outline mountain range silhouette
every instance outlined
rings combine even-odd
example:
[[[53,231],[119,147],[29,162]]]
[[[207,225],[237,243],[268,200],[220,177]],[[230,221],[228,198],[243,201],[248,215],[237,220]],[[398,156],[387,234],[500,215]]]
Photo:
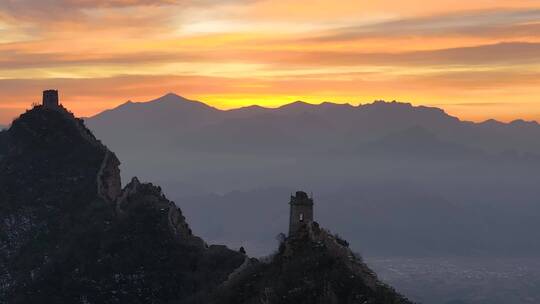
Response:
[[[436,256],[443,254],[466,256],[535,255],[540,253],[540,241],[530,237],[530,231],[540,231],[540,211],[537,173],[540,168],[540,125],[520,120],[506,123],[490,120],[480,123],[463,121],[437,108],[411,105],[407,103],[378,101],[360,106],[325,103],[318,105],[296,102],[275,109],[256,106],[224,111],[171,93],[150,102],[129,102],[87,119],[87,125],[123,159],[123,173],[126,177],[135,175],[160,184],[170,197],[187,202],[183,209],[192,220],[192,224],[206,240],[252,248],[255,254],[266,255],[275,245],[271,240],[286,223],[286,211],[278,199],[296,189],[314,190],[318,199],[321,224],[331,227],[355,244],[367,255]]]

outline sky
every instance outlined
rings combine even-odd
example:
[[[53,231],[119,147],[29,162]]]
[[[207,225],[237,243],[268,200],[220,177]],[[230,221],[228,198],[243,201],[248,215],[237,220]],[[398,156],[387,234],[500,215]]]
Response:
[[[490,118],[508,121],[515,119],[540,120],[540,0],[264,0],[0,0],[0,123],[8,122],[35,102],[39,102],[42,89],[59,88],[63,104],[80,116],[90,116],[129,100],[146,101],[171,92],[224,109],[256,104],[275,107],[298,100],[314,103],[329,101],[340,103],[362,104],[382,99],[441,107],[451,114],[467,120],[481,121]]]

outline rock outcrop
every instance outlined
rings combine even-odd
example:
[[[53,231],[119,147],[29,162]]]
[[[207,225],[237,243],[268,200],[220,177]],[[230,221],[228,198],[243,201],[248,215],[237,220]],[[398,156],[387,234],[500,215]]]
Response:
[[[131,182],[124,188],[117,202],[117,211],[120,216],[124,216],[132,210],[142,207],[151,208],[166,215],[166,223],[172,234],[179,240],[200,249],[208,247],[202,239],[193,235],[192,231],[187,222],[180,209],[176,206],[174,202],[169,201],[162,192],[161,188],[152,184],[141,184],[137,178],[133,178]]]
[[[120,171],[119,167],[120,163],[115,154],[107,150],[103,161],[97,176],[97,184],[98,188],[97,191],[100,196],[105,200],[111,202],[115,202],[118,198],[122,191]]]

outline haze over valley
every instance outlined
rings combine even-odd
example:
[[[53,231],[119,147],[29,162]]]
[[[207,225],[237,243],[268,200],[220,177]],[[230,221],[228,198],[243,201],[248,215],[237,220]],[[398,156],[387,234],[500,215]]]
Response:
[[[317,203],[316,217],[350,242],[352,248],[373,262],[379,272],[395,286],[408,290],[413,298],[428,303],[447,303],[449,293],[462,303],[502,303],[516,299],[511,295],[537,292],[528,283],[540,285],[539,276],[516,276],[513,287],[493,298],[491,274],[507,276],[496,268],[500,258],[517,267],[528,267],[540,252],[540,238],[535,236],[540,227],[538,174],[540,167],[540,127],[537,123],[520,120],[504,123],[493,120],[477,123],[459,120],[434,107],[417,107],[406,103],[378,101],[360,106],[340,105],[327,102],[319,105],[296,102],[274,109],[253,106],[225,112],[171,93],[150,102],[127,103],[86,120],[90,128],[123,158],[123,175],[138,175],[162,185],[165,193],[174,199],[191,220],[192,225],[205,239],[235,247],[243,246],[256,256],[269,255],[275,247],[274,237],[283,230],[288,220],[287,206],[282,200],[297,189],[312,191]],[[458,283],[468,278],[474,259],[484,267],[485,280],[472,286],[470,292],[461,292]],[[427,268],[433,274],[416,285],[410,284],[411,278],[425,274]],[[437,281],[448,280],[445,288],[437,289]],[[401,275],[393,275],[396,263],[400,265]],[[454,268],[441,268],[449,258]],[[422,286],[434,286],[429,294]]]
[[[540,164],[540,126],[535,122],[516,121],[509,123],[490,121],[479,123],[461,121],[436,108],[417,107],[397,102],[380,102],[356,107],[329,103],[314,105],[297,102],[275,109],[252,107],[223,111],[171,94],[150,102],[125,104],[86,120],[91,129],[122,157],[125,176],[137,175],[161,184],[167,193],[178,201],[193,220],[194,227],[209,239],[248,247],[258,255],[268,254],[273,246],[271,239],[284,227],[287,206],[279,200],[297,188],[313,190],[319,206],[319,218],[349,239],[365,254],[426,256],[453,255],[478,256],[536,255],[540,249],[540,241],[530,237],[530,231],[538,231],[539,225],[537,174]]]

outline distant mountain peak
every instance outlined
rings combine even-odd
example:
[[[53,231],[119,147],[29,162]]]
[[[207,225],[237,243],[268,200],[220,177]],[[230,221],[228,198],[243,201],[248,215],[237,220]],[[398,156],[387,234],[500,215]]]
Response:
[[[147,102],[150,102],[148,103],[157,102],[178,101],[193,101],[174,93],[168,93],[156,99]]]
[[[244,110],[265,110],[269,108],[267,108],[259,105],[253,104],[255,105],[250,105],[234,109],[227,110],[227,111]]]
[[[331,109],[351,109],[355,107],[348,103],[342,104],[344,103],[337,103],[326,101],[319,104],[315,104],[302,101],[296,101],[277,108],[277,110],[284,112],[298,113],[298,112],[323,110],[323,111]]]
[[[320,106],[327,107],[346,107],[350,108],[355,107],[349,103],[336,103],[328,101],[325,101],[321,103]]]
[[[510,122],[510,125],[517,126],[537,126],[539,125],[537,121],[533,120],[534,121],[528,121],[521,119],[517,119]]]
[[[480,123],[480,125],[493,126],[500,126],[505,125],[504,123],[494,119],[489,119],[485,121]]]
[[[179,105],[185,106],[189,106],[191,108],[205,110],[217,110],[216,108],[209,105],[203,102],[186,98],[180,95],[173,93],[168,93],[163,96],[153,100],[147,102],[145,103],[152,104],[161,104],[169,106],[169,105],[175,107]]]
[[[407,109],[422,108],[431,108],[429,107],[419,106],[417,107],[408,102],[404,102],[393,100],[394,101],[376,100],[371,103],[368,103],[360,105],[359,107],[378,108],[386,109],[387,108],[403,108]],[[432,108],[435,109],[440,109],[438,108]]]
[[[186,98],[174,93],[168,93],[153,100],[138,102],[134,102],[130,100],[113,109],[104,111],[90,118],[90,119],[105,119],[105,117],[114,117],[113,120],[117,122],[130,120],[141,121],[148,121],[149,117],[156,117],[161,123],[179,119],[180,116],[187,116],[181,119],[183,120],[189,119],[198,120],[196,117],[193,117],[194,113],[205,115],[211,115],[219,110],[202,102]]]
[[[302,101],[298,100],[284,105],[280,107],[279,108],[279,109],[283,109],[298,108],[302,108],[314,106],[315,105]]]

